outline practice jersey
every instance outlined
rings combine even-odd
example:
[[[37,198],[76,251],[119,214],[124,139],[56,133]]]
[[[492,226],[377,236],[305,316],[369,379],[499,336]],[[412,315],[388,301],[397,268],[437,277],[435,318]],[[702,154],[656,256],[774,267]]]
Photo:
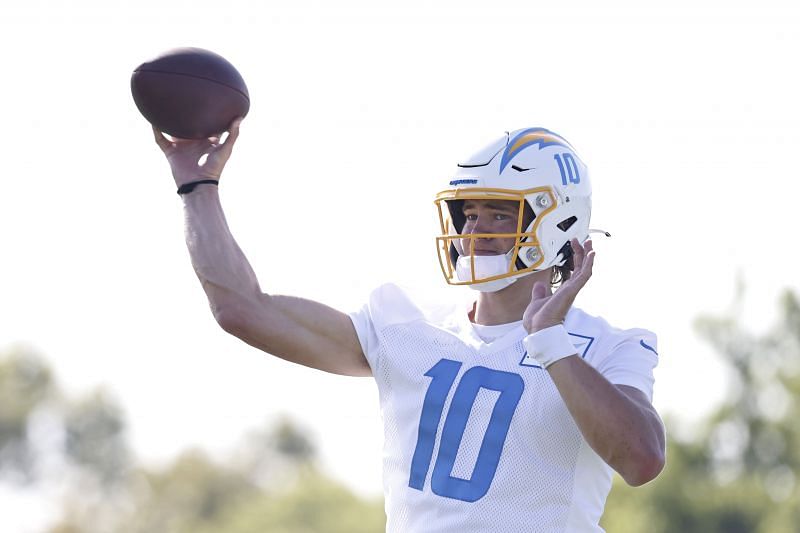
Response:
[[[598,525],[612,480],[612,469],[592,450],[582,436],[547,371],[526,355],[522,341],[527,334],[521,323],[507,326],[497,338],[485,343],[470,322],[465,309],[440,317],[416,306],[398,286],[384,285],[371,295],[368,305],[350,315],[378,386],[384,429],[384,486],[388,533],[578,532],[603,530]],[[652,399],[653,370],[657,363],[655,334],[643,329],[620,330],[611,327],[603,320],[572,307],[564,323],[578,354],[612,383],[636,387]]]

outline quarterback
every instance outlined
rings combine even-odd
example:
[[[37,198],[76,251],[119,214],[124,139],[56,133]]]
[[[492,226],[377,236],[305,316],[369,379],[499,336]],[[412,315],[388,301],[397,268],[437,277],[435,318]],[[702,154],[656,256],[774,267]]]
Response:
[[[629,485],[638,486],[656,478],[665,464],[664,426],[652,405],[653,370],[658,360],[655,334],[643,329],[619,329],[573,306],[575,297],[591,276],[595,254],[590,238],[591,188],[587,168],[566,139],[542,127],[512,131],[460,163],[434,200],[441,225],[436,239],[440,265],[447,283],[476,289],[473,306],[444,314],[417,303],[396,285],[386,285],[375,290],[362,310],[347,314],[311,300],[263,293],[250,264],[229,231],[218,195],[218,181],[239,134],[239,120],[233,122],[226,140],[173,140],[154,130],[156,142],[165,153],[184,204],[187,243],[193,265],[209,300],[214,316],[223,329],[263,351],[299,364],[338,374],[373,377],[377,381],[384,425],[384,482],[388,531],[400,533],[435,532],[602,532],[599,523],[615,470]]]

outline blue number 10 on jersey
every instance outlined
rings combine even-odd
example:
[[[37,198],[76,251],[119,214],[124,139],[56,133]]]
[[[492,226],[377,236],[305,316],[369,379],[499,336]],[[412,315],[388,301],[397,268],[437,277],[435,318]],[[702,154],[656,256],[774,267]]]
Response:
[[[511,421],[524,389],[524,380],[517,374],[476,366],[466,371],[461,378],[454,393],[443,426],[439,449],[431,478],[431,489],[437,495],[469,502],[477,501],[487,493],[495,475]],[[417,442],[411,465],[409,487],[419,490],[423,490],[433,454],[439,424],[447,397],[463,363],[447,359],[442,359],[423,375],[432,378],[425,396],[419,426]],[[451,475],[473,405],[481,388],[499,392],[470,479],[463,479]]]

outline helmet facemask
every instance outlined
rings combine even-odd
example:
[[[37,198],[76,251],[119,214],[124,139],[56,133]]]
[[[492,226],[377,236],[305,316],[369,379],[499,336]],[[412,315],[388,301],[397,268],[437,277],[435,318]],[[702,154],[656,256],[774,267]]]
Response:
[[[438,209],[441,231],[441,235],[436,240],[440,266],[447,282],[453,285],[468,285],[472,288],[486,292],[493,292],[508,286],[521,276],[553,266],[543,265],[544,256],[537,234],[540,223],[557,205],[555,194],[550,187],[540,187],[521,191],[473,188],[444,191],[438,195],[435,202]],[[463,233],[466,221],[462,208],[466,200],[514,202],[518,205],[516,227],[513,233]],[[512,239],[509,250],[498,255],[475,254],[477,242],[481,239]]]

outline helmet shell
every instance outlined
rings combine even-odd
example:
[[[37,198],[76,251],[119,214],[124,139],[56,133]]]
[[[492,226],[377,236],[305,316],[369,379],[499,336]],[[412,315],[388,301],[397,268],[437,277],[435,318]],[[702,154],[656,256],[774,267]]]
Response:
[[[437,240],[443,272],[448,283],[459,284],[479,283],[499,278],[514,277],[564,264],[570,253],[569,241],[575,237],[580,242],[587,240],[591,210],[591,186],[588,169],[571,145],[561,136],[545,128],[535,127],[513,131],[487,145],[459,164],[455,173],[448,181],[448,187],[437,195],[436,202],[439,207],[442,233]],[[519,225],[514,248],[509,252],[509,270],[487,278],[471,276],[469,280],[456,280],[453,268],[460,255],[454,236],[460,234],[463,224],[459,202],[467,199],[516,200],[525,204],[520,206],[520,213],[529,208],[535,217],[524,229]]]

